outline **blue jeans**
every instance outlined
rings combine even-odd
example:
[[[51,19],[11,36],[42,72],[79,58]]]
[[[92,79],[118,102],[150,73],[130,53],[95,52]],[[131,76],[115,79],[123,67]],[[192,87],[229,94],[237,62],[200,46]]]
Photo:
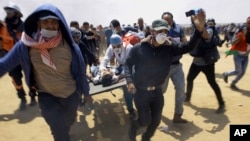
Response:
[[[235,70],[226,72],[225,73],[226,76],[231,76],[236,75],[236,76],[232,82],[232,84],[236,84],[244,75],[246,71],[248,64],[248,56],[236,55],[234,55],[233,58],[234,60]]]
[[[175,114],[182,115],[183,113],[183,102],[185,98],[185,80],[184,73],[182,68],[182,64],[180,62],[179,64],[173,65],[171,65],[169,74],[168,75],[165,80],[164,84],[162,86],[163,92],[164,94],[167,90],[168,85],[169,81],[169,79],[170,77],[174,85],[175,89]]]
[[[133,98],[134,100],[133,95],[134,94],[129,93],[127,89],[127,86],[126,85],[122,87],[125,101],[127,108],[128,111],[130,112],[134,112],[133,103]]]
[[[41,111],[41,115],[42,115],[49,126],[54,137],[54,141],[70,141],[70,138],[69,133],[71,125],[75,122],[77,114],[77,110],[79,98],[79,95],[75,92],[70,96],[67,98],[63,98],[55,97],[49,93],[39,92],[38,98]]]

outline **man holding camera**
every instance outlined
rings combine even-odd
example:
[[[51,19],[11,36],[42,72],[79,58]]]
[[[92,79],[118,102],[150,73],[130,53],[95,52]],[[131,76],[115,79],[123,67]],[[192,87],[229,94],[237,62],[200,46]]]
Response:
[[[219,38],[215,29],[213,29],[215,24],[215,20],[213,19],[208,19],[207,21],[206,30],[204,30],[204,34],[202,36],[202,41],[198,46],[197,48],[193,50],[190,54],[194,57],[193,61],[189,69],[187,77],[186,96],[185,102],[190,102],[193,88],[193,82],[200,72],[202,72],[205,74],[207,81],[213,90],[216,96],[216,98],[218,102],[218,108],[215,112],[219,114],[224,112],[225,110],[225,105],[220,88],[216,81],[215,72],[215,64],[216,62],[220,57],[217,47],[218,43],[218,38]]]

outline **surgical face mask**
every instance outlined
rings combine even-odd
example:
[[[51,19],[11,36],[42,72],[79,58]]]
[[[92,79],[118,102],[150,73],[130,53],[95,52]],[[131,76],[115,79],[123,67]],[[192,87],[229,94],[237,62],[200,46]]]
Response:
[[[115,54],[120,54],[122,52],[122,48],[115,48],[113,49]]]
[[[47,38],[51,38],[57,35],[58,33],[58,31],[56,30],[48,30],[43,28],[42,27],[40,32],[42,35],[43,36]]]
[[[166,37],[167,37],[166,33],[161,32],[163,33],[158,33],[155,38],[155,39],[158,44],[162,44],[166,41]]]

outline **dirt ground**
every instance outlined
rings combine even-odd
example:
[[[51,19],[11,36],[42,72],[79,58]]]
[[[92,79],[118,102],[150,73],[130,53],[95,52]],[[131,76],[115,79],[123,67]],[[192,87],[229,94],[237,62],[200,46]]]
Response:
[[[225,141],[229,141],[229,126],[232,124],[250,124],[250,114],[249,110],[250,104],[250,89],[249,84],[250,73],[249,68],[241,81],[237,84],[240,89],[239,91],[234,91],[229,88],[229,85],[224,82],[221,74],[225,71],[234,69],[232,56],[225,58],[223,53],[227,48],[225,47],[219,48],[222,57],[216,64],[216,79],[222,91],[223,96],[226,103],[226,112],[223,114],[216,114],[215,110],[218,106],[215,95],[205,79],[204,74],[200,73],[194,82],[193,96],[190,105],[184,105],[184,112],[183,117],[190,121],[188,123],[183,125],[173,124],[172,120],[174,109],[174,87],[170,81],[168,91],[164,94],[165,98],[165,104],[162,119],[161,126],[167,124],[169,128],[168,132],[163,132],[158,129],[151,141]],[[70,131],[72,141],[128,141],[128,137],[127,133],[129,122],[127,113],[121,89],[116,89],[112,91],[115,95],[115,97],[109,92],[107,92],[93,96],[94,100],[94,106],[93,110],[79,107],[77,120]],[[0,79],[0,141],[51,141],[53,140],[48,126],[40,115],[39,106],[29,107],[24,111],[18,111],[19,100],[10,79],[8,75],[6,75]],[[188,54],[183,56],[182,60],[184,71],[186,75],[192,59]],[[140,130],[137,137],[137,141],[141,139],[141,134],[143,130]],[[234,77],[229,77],[230,82]]]

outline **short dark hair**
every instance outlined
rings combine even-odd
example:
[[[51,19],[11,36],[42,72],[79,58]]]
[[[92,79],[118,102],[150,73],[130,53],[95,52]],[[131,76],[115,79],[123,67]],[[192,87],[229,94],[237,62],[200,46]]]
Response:
[[[111,24],[114,28],[120,26],[120,22],[118,20],[114,19],[110,22],[110,26]]]
[[[112,75],[110,74],[106,74],[102,76],[102,85],[103,87],[110,86],[112,83]]]
[[[215,26],[216,24],[215,19],[213,18],[209,18],[208,20],[207,18],[207,23],[210,22],[214,23]]]
[[[70,23],[70,27],[78,25],[79,27],[79,23],[76,21],[71,21]]]
[[[173,14],[170,12],[163,12],[162,16],[161,17],[163,20],[163,16],[167,14],[168,15],[170,15],[173,20]]]
[[[89,25],[89,23],[87,22],[83,22],[83,25]]]

